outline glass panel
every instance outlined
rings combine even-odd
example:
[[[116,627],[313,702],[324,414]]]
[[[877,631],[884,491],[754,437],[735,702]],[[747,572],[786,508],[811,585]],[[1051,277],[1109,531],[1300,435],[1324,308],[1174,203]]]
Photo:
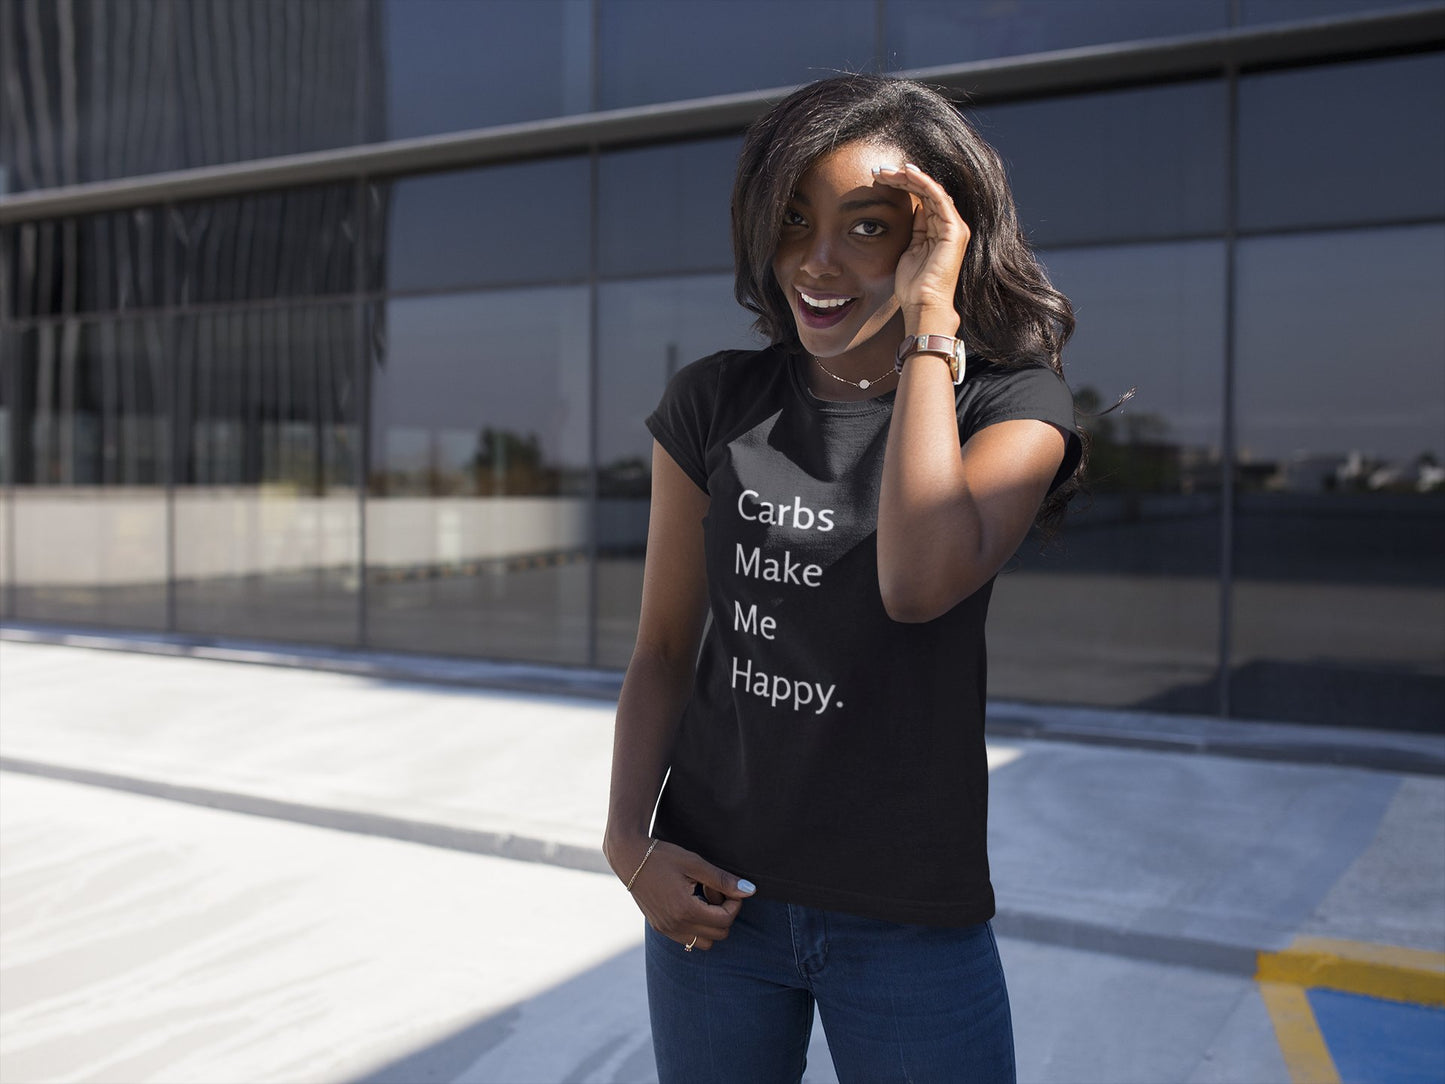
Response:
[[[1409,0],[1240,0],[1240,19],[1243,24],[1248,24],[1320,19],[1331,16],[1364,15],[1414,6]],[[1417,6],[1425,7],[1430,5],[1421,3]]]
[[[784,5],[771,0],[599,0],[598,26],[599,108],[604,109],[799,84],[842,71],[877,70],[875,28],[877,18],[875,0],[792,0]]]
[[[13,457],[11,443],[15,435],[13,403],[12,380],[16,374],[19,335],[0,322],[0,618],[9,617],[12,611],[9,587],[11,582],[11,539],[12,467]]]
[[[586,158],[569,158],[415,177],[369,186],[375,237],[384,239],[384,249],[369,258],[374,277],[369,289],[428,290],[585,277],[588,265],[589,168]]]
[[[179,204],[169,216],[173,243],[178,245],[178,301],[180,305],[271,298],[297,298],[348,292],[352,290],[356,219],[352,185],[338,184]]]
[[[377,30],[382,35],[381,67],[374,72],[385,125],[371,137],[377,139],[405,138],[588,111],[591,107],[591,4],[586,0],[490,0],[486,3],[459,3],[454,0],[387,0]]]
[[[588,290],[580,286],[393,300],[374,310],[370,478],[367,511],[368,638],[370,646],[431,653],[585,664],[589,661],[589,526],[590,408]]]
[[[49,220],[21,223],[13,229],[17,241],[12,257],[16,279],[12,294],[17,318],[68,315],[83,312],[106,312],[162,305],[164,264],[162,253],[165,237],[161,214],[156,208],[140,208],[129,211],[86,216],[76,219]]]
[[[753,318],[732,299],[732,275],[703,276],[603,284],[599,289],[599,328],[598,450],[599,464],[598,666],[626,667],[636,638],[650,494],[651,437],[643,423],[660,399],[667,380],[682,365],[723,348],[760,348],[762,340],[749,330]]]
[[[0,195],[177,169],[184,163],[179,155],[171,58],[173,0],[76,0],[63,4],[38,1],[0,4],[0,70],[6,73],[12,93],[0,95]]]
[[[995,106],[971,112],[980,132],[1004,157],[1025,232],[1038,245],[1107,240],[1129,240],[1220,232],[1225,226],[1227,98],[1223,82],[1202,82],[1083,95],[1069,98]]]
[[[40,325],[20,333],[14,426],[17,431],[12,540],[14,548],[13,614],[23,619],[157,629],[166,627],[167,528],[166,493],[168,370],[159,319],[104,322],[67,321]]]
[[[899,70],[1047,51],[1072,47],[1219,30],[1227,28],[1229,0],[1011,0],[1006,4],[988,0],[884,0],[885,35],[889,69]]]
[[[201,634],[348,645],[358,641],[360,393],[356,376],[358,347],[355,310],[350,304],[220,312],[180,318],[177,391],[175,523],[176,624],[180,630]]]
[[[598,200],[601,273],[609,275],[643,274],[674,270],[711,270],[732,268],[729,206],[742,138],[728,138],[603,154],[600,159]]]
[[[272,0],[268,3],[184,0],[174,5],[176,24],[176,90],[169,98],[178,114],[183,167],[197,167],[352,145],[361,138],[358,92],[366,9],[354,0]],[[152,101],[168,100],[157,94]]]
[[[18,302],[17,291],[19,278],[18,253],[19,226],[0,225],[0,322],[7,322],[15,316]]]
[[[1082,411],[1104,410],[1132,385],[1138,396],[1113,413],[1081,420],[1093,437],[1088,495],[1077,497],[1055,543],[1043,548],[1032,538],[996,586],[989,626],[991,696],[1174,712],[1217,712],[1221,438],[1224,342],[1224,249],[1220,242],[1055,251],[1044,254],[1052,279],[1077,307],[1079,328],[1065,353],[1065,369]]]
[[[1240,716],[1397,729],[1445,729],[1445,403],[1445,309],[1445,225],[1244,240],[1239,247],[1238,358],[1238,481],[1231,692],[1233,711]]]
[[[1248,76],[1240,80],[1240,224],[1248,229],[1290,226],[1365,223],[1445,215],[1445,125],[1425,120],[1420,108],[1437,119],[1445,102],[1445,52]]]

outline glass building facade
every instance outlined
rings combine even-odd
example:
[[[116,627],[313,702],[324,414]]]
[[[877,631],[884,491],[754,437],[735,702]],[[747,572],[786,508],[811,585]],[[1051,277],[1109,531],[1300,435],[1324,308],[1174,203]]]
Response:
[[[918,71],[950,90],[1007,162],[1026,231],[1080,319],[1064,362],[1094,440],[1092,488],[1051,546],[1026,545],[997,585],[989,638],[993,697],[1070,706],[1445,731],[1445,77],[1445,5],[1326,0],[451,0],[0,0],[0,620],[622,669],[637,629],[652,443],[642,423],[676,367],[721,347],[758,345],[732,295],[727,202],[742,129],[779,89],[839,70]]]

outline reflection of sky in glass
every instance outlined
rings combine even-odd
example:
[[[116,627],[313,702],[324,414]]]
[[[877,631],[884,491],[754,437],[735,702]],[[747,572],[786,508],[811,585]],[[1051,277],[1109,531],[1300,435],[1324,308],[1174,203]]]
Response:
[[[1105,408],[1132,386],[1139,390],[1118,416],[1149,414],[1167,423],[1164,439],[1183,446],[1217,452],[1221,444],[1224,337],[1224,254],[1222,242],[1211,241],[1062,250],[1040,254],[1054,283],[1073,303],[1079,325],[1064,354],[1065,372],[1073,389],[1094,388]]]
[[[389,0],[384,9],[386,124],[385,139],[398,139],[586,111],[590,108],[591,6],[587,0],[488,0],[479,3],[450,0]]]
[[[599,159],[598,218],[600,272],[605,275],[645,274],[682,270],[714,270],[732,267],[729,207],[741,136],[604,153]]]
[[[584,468],[588,461],[588,422],[589,414],[587,293],[584,287],[556,287],[393,300],[387,303],[388,346],[375,380],[374,412],[379,428],[421,427],[429,432],[446,433],[453,454],[462,443],[474,451],[478,434],[485,426],[539,437],[547,463]]]
[[[388,284],[395,290],[441,289],[514,282],[557,280],[585,276],[588,256],[589,172],[586,158],[571,157],[406,178],[387,185],[391,201],[385,243]]]
[[[638,0],[601,0],[598,13],[599,108],[608,109],[646,103],[792,85],[844,71],[866,70],[873,59],[877,12],[874,0]]]
[[[1362,15],[1409,6],[1409,0],[1240,0],[1240,20],[1242,24],[1277,22],[1347,15]]]
[[[602,466],[632,455],[650,463],[651,437],[642,422],[658,403],[670,372],[694,360],[726,348],[756,348],[764,344],[748,329],[753,318],[732,297],[733,278],[728,274],[602,284],[599,290],[599,461]]]
[[[1227,89],[1221,80],[1087,94],[1064,99],[993,106],[969,112],[980,133],[1003,156],[1025,231],[1037,245],[1137,239],[1221,231],[1225,225]]]
[[[1228,24],[1227,0],[1010,0],[1006,2],[968,3],[957,0],[885,0],[886,37],[890,68],[909,68],[1028,53],[1100,43],[1220,30]]]
[[[1240,225],[1249,229],[1407,220],[1445,216],[1445,55],[1439,53],[1246,76],[1240,81]]]
[[[1256,457],[1275,458],[1297,454],[1344,455],[1352,451],[1398,460],[1411,460],[1424,450],[1445,457],[1445,225],[1244,239],[1239,246],[1237,388],[1239,446]]]

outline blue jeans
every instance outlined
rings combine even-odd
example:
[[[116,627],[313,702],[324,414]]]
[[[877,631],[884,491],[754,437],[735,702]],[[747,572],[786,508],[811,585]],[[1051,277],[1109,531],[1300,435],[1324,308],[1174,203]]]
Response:
[[[645,952],[653,1044],[661,1084],[799,1082],[803,1073],[816,1002],[840,1084],[900,1082],[963,1084],[1012,1084],[1016,1080],[1010,1009],[995,940],[989,923],[960,928],[904,925],[756,898],[744,902],[727,938],[706,951],[685,952],[683,946],[647,928]]]

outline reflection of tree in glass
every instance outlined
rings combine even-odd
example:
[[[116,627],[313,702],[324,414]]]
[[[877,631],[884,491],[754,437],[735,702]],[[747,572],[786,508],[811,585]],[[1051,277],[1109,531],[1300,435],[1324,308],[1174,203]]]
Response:
[[[1096,493],[1182,492],[1194,488],[1191,480],[1184,477],[1181,446],[1166,439],[1171,429],[1166,418],[1154,412],[1136,411],[1115,416],[1100,410],[1102,400],[1096,389],[1085,386],[1075,392],[1075,405],[1082,426],[1092,437],[1087,486]]]
[[[512,495],[554,495],[559,492],[559,473],[557,468],[544,464],[540,437],[534,433],[520,435],[508,430],[485,427],[479,432],[477,449],[470,462],[476,494],[483,496]]]
[[[642,456],[619,457],[599,470],[599,495],[603,497],[645,499],[650,498],[650,465]]]

